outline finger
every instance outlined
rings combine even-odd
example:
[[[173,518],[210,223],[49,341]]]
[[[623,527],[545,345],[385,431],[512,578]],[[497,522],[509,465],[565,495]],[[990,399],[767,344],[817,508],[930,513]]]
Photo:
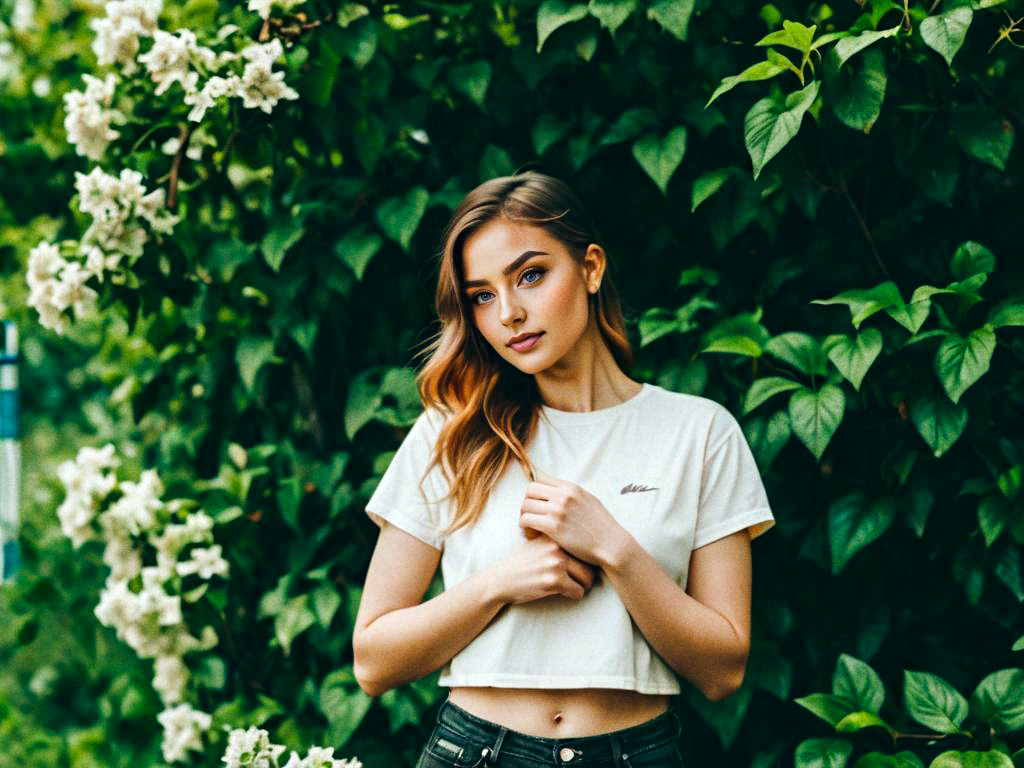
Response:
[[[557,487],[549,483],[537,482],[532,482],[527,484],[524,495],[525,498],[531,498],[541,500],[550,500]]]
[[[590,589],[594,585],[595,575],[594,570],[589,566],[574,558],[570,558],[567,565],[567,573],[586,590]]]
[[[550,535],[551,531],[551,526],[546,516],[539,514],[527,512],[520,512],[519,527],[526,529],[532,529]]]
[[[535,469],[534,481],[549,485],[557,486],[561,484],[563,480],[546,473],[538,468]]]
[[[572,599],[580,599],[584,596],[586,591],[585,587],[574,579],[566,576],[560,589],[560,593]]]

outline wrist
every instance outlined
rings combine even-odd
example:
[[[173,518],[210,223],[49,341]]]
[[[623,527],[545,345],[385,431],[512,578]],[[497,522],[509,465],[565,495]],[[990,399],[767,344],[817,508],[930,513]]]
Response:
[[[480,586],[483,603],[489,608],[499,609],[509,602],[504,592],[501,579],[498,578],[496,573],[492,567],[479,572]]]
[[[598,554],[598,562],[603,571],[607,573],[613,573],[621,571],[633,556],[634,549],[639,546],[636,540],[625,528],[619,527],[615,535],[605,542]]]

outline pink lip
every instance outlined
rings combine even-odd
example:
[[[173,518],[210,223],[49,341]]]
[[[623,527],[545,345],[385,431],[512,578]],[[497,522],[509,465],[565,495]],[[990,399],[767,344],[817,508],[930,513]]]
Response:
[[[508,346],[517,351],[522,352],[529,350],[536,344],[542,334],[534,334],[518,342],[508,344]]]

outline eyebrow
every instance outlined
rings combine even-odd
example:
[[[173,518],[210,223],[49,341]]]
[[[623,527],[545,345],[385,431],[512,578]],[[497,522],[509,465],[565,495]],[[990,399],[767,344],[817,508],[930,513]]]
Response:
[[[502,274],[506,276],[510,275],[524,263],[532,257],[538,255],[550,255],[545,252],[533,250],[529,250],[524,252],[502,270]],[[463,283],[466,288],[482,285],[486,285],[488,281],[482,280],[468,280]]]

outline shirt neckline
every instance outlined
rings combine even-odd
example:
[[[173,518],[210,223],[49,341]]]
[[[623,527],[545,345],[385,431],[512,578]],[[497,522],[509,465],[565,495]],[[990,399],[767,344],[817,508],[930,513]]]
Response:
[[[641,390],[631,398],[611,406],[589,411],[568,411],[556,409],[547,405],[541,404],[542,415],[553,425],[574,425],[598,423],[608,421],[636,408],[653,390],[653,386],[646,382],[641,382]]]

